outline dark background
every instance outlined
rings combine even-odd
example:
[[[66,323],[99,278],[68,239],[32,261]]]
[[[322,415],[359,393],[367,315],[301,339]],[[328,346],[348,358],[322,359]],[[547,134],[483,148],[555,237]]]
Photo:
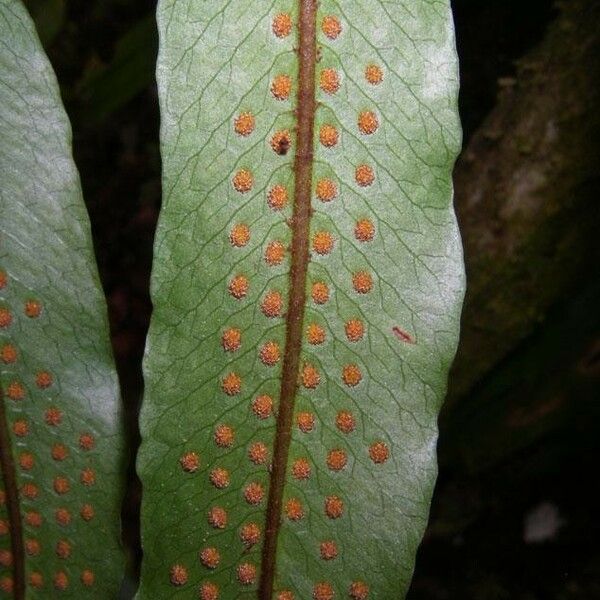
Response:
[[[419,553],[410,599],[543,600],[600,598],[600,563],[597,483],[600,442],[598,437],[600,359],[599,210],[598,145],[600,137],[597,96],[600,85],[600,6],[595,0],[503,0],[457,0],[453,2],[461,67],[460,111],[464,130],[464,149],[455,171],[456,205],[464,238],[469,287],[463,315],[463,335],[440,425],[440,474],[433,502],[430,525]],[[142,382],[140,365],[151,308],[148,293],[153,237],[160,201],[159,113],[153,73],[157,46],[152,0],[28,0],[28,5],[57,74],[74,132],[74,150],[91,219],[102,281],[108,297],[112,334],[132,442],[129,484],[124,510],[124,537],[131,554],[131,575],[134,579],[140,555],[138,526],[140,491],[133,467]]]

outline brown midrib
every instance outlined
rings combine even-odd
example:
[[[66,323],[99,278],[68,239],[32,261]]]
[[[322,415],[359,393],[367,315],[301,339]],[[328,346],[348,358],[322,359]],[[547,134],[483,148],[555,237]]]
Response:
[[[25,576],[23,535],[18,490],[12,453],[11,440],[9,432],[4,403],[4,393],[0,386],[0,465],[2,473],[10,530],[11,549],[13,560],[13,596],[14,600],[23,600],[25,596]]]
[[[292,227],[291,262],[288,309],[286,319],[286,337],[281,379],[281,386],[266,518],[259,596],[260,600],[271,600],[273,592],[277,543],[282,511],[282,503],[291,437],[295,397],[297,388],[303,332],[303,324],[306,299],[306,283],[309,258],[309,239],[311,208],[314,124],[316,104],[315,95],[315,71],[317,55],[316,40],[316,0],[299,0],[298,39],[299,68],[297,82],[297,125],[296,150],[294,164],[295,182]]]

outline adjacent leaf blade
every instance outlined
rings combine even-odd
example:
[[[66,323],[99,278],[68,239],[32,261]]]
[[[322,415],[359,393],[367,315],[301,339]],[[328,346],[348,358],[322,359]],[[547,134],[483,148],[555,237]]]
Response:
[[[95,264],[88,217],[84,207],[78,175],[71,154],[71,130],[60,99],[57,82],[26,11],[17,0],[0,0],[0,245],[1,375],[2,401],[8,427],[1,435],[6,467],[11,461],[18,490],[5,488],[0,541],[4,560],[1,589],[13,587],[16,598],[32,597],[115,598],[120,585],[124,561],[120,546],[120,507],[123,467],[123,442],[117,378],[109,342],[106,307]],[[21,517],[21,542],[14,545],[14,536],[19,534],[19,523],[7,521],[7,509],[14,505]],[[11,547],[24,549],[24,556],[10,556]],[[16,574],[12,575],[6,567],[12,562]],[[24,570],[25,582],[14,578]]]
[[[424,530],[435,474],[436,420],[456,344],[464,281],[460,244],[452,206],[451,169],[461,141],[456,109],[457,71],[449,3],[349,0],[317,4],[310,0],[203,4],[163,0],[158,10],[161,41],[157,76],[161,101],[165,199],[156,240],[152,295],[155,307],[145,358],[147,390],[142,413],[142,445],[138,465],[144,488],[142,523],[144,558],[140,598],[202,596],[270,598],[269,557],[274,558],[274,592],[292,591],[295,598],[365,597],[401,598],[409,585],[416,549]],[[312,252],[303,279],[296,276],[303,249],[298,240],[306,201],[313,203],[308,236]],[[296,150],[314,130],[309,199],[299,162],[310,160],[310,152]],[[280,393],[294,357],[299,358],[298,387],[292,398]],[[275,496],[281,501],[281,523],[275,532],[264,527]],[[315,80],[297,80],[303,60],[315,60]],[[283,462],[286,483],[278,490],[268,485]],[[294,418],[289,449],[277,442],[289,434],[289,401]],[[277,420],[264,396],[281,403]],[[249,533],[261,531],[259,542],[247,545]],[[280,211],[281,186],[291,201]],[[303,342],[297,349],[294,334],[301,325]],[[310,115],[311,95],[320,103]],[[277,312],[277,295],[282,294],[283,309]],[[271,457],[275,444],[286,451]],[[301,301],[301,314],[291,307]],[[265,464],[273,459],[272,475]]]

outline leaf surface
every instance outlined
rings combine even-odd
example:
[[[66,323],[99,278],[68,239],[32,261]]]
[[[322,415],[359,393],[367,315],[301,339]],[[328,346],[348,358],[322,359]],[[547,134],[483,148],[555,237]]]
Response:
[[[142,446],[137,466],[144,486],[142,517],[144,558],[139,598],[313,598],[396,599],[405,596],[426,522],[435,475],[436,421],[456,344],[464,282],[460,243],[452,207],[451,169],[461,141],[456,107],[457,69],[449,2],[353,0],[291,0],[199,3],[186,0],[161,0],[158,10],[160,45],[157,76],[161,103],[164,202],[156,239],[152,291],[154,310],[145,356],[146,395],[142,411]]]
[[[0,379],[1,385],[0,438],[3,479],[0,512],[0,596],[18,598],[114,598],[119,588],[123,567],[119,525],[123,447],[117,379],[110,346],[105,304],[95,264],[88,217],[82,199],[79,178],[71,154],[71,130],[60,99],[57,83],[30,19],[20,1],[0,0]]]

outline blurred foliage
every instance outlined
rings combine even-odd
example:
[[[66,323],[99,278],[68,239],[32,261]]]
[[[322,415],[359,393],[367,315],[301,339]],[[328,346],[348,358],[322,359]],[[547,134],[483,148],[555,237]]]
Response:
[[[152,82],[156,62],[157,48],[156,23],[153,15],[148,15],[137,23],[116,42],[113,57],[109,64],[95,64],[88,66],[77,88],[77,95],[85,108],[80,118],[87,123],[104,120],[146,88]]]
[[[38,34],[43,45],[46,47],[50,46],[61,30],[65,22],[66,11],[65,0],[27,0],[25,3],[35,23]]]

